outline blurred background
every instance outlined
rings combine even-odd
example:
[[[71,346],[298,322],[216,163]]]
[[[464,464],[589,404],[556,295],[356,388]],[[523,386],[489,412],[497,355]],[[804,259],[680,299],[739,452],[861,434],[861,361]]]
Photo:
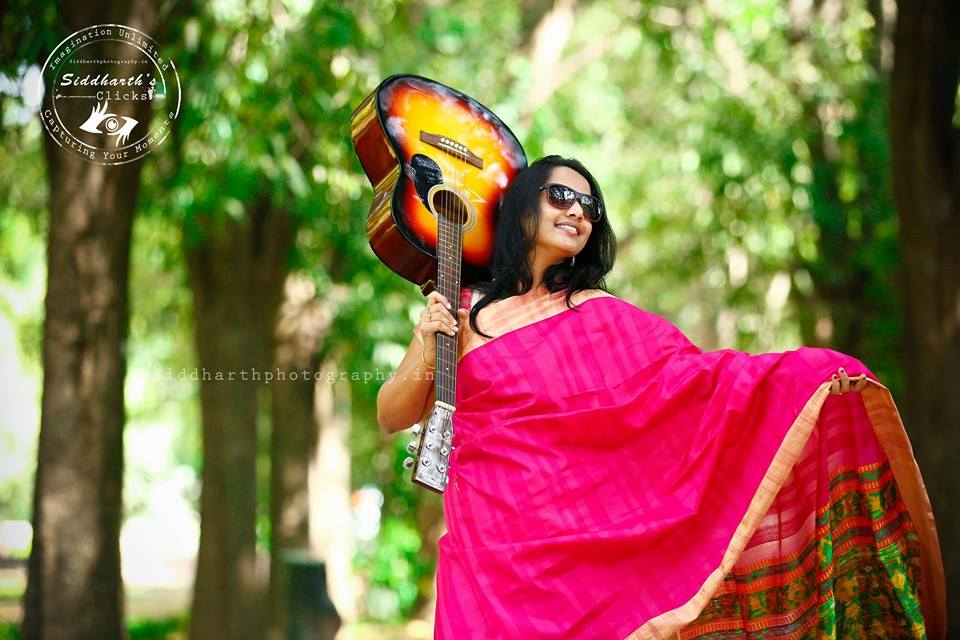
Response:
[[[577,157],[596,174],[619,241],[618,262],[608,281],[612,293],[672,321],[704,350],[782,351],[803,345],[835,348],[865,361],[896,398],[933,503],[948,569],[951,615],[956,621],[960,565],[960,473],[960,383],[953,374],[960,361],[960,73],[960,10],[954,0],[623,0],[419,1],[217,0],[213,2],[118,0],[103,4],[14,0],[0,4],[0,383],[0,638],[285,638],[298,625],[338,638],[431,638],[436,541],[443,532],[442,498],[413,486],[401,465],[408,437],[384,435],[376,423],[375,393],[403,356],[424,299],[416,286],[392,274],[371,252],[364,228],[373,193],[350,145],[350,113],[388,74],[414,73],[451,85],[492,109],[516,133],[531,160],[548,153]],[[142,161],[112,168],[76,160],[53,143],[40,124],[37,89],[44,60],[67,34],[96,23],[127,24],[153,36],[177,67],[184,97],[169,138]],[[318,594],[325,579],[305,623],[296,594]]]

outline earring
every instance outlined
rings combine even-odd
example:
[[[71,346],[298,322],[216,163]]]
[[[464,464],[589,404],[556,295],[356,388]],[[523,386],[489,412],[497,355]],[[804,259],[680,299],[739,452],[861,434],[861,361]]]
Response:
[[[576,255],[575,255],[571,257],[571,261],[570,266],[574,268]]]

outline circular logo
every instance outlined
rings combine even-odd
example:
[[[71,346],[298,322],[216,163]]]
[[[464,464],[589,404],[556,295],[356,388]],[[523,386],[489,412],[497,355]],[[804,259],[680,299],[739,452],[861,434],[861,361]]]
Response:
[[[163,55],[157,43],[142,31],[122,25],[101,23],[79,30],[64,39],[47,58],[42,70],[42,80],[38,89],[42,122],[47,132],[58,145],[89,161],[106,165],[125,164],[142,158],[166,138],[180,110],[181,92],[179,79],[173,61]]]

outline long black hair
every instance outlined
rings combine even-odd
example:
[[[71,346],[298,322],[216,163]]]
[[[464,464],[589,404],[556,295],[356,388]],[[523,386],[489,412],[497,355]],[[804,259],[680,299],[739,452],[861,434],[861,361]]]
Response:
[[[548,266],[543,273],[543,283],[551,293],[566,289],[565,301],[569,309],[574,307],[570,299],[576,291],[590,289],[606,289],[604,277],[612,269],[615,259],[616,239],[608,217],[599,185],[590,172],[578,160],[550,155],[539,159],[518,173],[509,187],[501,206],[495,232],[494,250],[489,266],[493,279],[475,284],[474,288],[483,295],[471,309],[469,321],[471,328],[480,335],[493,338],[479,330],[476,319],[480,309],[496,301],[528,292],[533,286],[533,276],[527,258],[536,244],[540,221],[539,190],[547,182],[553,167],[564,166],[576,171],[589,182],[591,193],[603,206],[604,214],[599,221],[592,223],[592,229],[586,245],[576,258],[574,267],[567,261]]]

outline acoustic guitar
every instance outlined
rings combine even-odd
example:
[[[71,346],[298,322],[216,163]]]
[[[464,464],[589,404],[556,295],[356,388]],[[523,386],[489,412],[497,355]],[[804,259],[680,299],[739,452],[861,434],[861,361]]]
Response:
[[[496,218],[503,195],[516,174],[528,164],[519,140],[495,114],[467,95],[435,81],[413,75],[388,76],[352,113],[351,136],[358,157],[375,193],[367,222],[367,235],[373,251],[392,271],[419,285],[425,296],[435,289],[452,302],[458,301],[461,287],[491,277],[487,266],[492,253]],[[435,381],[436,401],[425,430],[416,424],[413,432],[418,438],[407,447],[413,456],[404,465],[413,468],[412,482],[441,494],[446,486],[453,431],[452,416],[455,406],[457,337],[437,332]]]

